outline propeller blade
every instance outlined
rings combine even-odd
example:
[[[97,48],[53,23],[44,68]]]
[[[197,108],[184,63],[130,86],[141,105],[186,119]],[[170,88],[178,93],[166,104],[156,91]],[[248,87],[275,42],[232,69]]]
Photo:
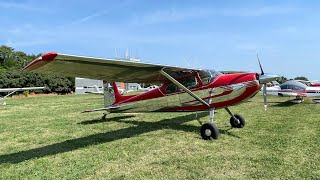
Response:
[[[259,64],[261,72],[261,75],[264,75],[264,72],[258,55],[257,53],[257,57]]]
[[[264,106],[266,112],[267,109],[267,85],[265,84],[263,84],[263,90],[264,102]]]

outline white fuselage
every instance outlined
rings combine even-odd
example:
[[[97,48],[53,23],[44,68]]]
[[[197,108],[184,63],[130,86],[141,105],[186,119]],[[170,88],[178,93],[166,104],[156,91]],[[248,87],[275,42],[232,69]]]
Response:
[[[307,87],[307,88],[303,90],[285,89],[281,89],[280,86],[274,86],[272,87],[267,87],[267,94],[271,95],[286,96],[292,96],[313,97],[320,97],[320,87]]]

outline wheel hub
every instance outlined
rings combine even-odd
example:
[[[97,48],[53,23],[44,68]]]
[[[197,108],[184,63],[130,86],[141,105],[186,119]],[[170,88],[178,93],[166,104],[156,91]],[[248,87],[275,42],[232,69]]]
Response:
[[[236,118],[234,121],[235,126],[236,125],[239,125],[240,123],[239,119]]]
[[[212,133],[210,129],[206,129],[205,132],[206,137],[207,136],[211,136]]]

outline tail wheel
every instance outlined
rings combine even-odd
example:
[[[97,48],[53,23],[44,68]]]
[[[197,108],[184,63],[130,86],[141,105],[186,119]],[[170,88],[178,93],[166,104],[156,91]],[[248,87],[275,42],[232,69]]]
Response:
[[[219,131],[216,125],[212,123],[206,123],[202,125],[200,131],[201,135],[204,140],[208,140],[212,138],[213,139],[218,139],[219,135]]]
[[[230,123],[232,127],[237,128],[243,128],[245,126],[245,122],[246,123],[244,118],[240,115],[237,114],[233,116],[237,119],[234,119],[232,116],[230,119]]]

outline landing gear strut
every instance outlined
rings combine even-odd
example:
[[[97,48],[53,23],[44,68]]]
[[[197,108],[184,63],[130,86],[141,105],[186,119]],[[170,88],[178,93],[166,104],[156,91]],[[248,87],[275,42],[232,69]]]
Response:
[[[304,98],[302,97],[297,96],[296,98],[292,100],[292,102],[298,104],[304,101]]]
[[[212,108],[211,108],[209,112],[210,112],[210,118],[209,122],[206,123],[202,125],[200,131],[201,135],[204,140],[208,140],[212,138],[213,139],[218,139],[219,135],[219,131],[217,127],[213,122],[214,116],[214,110],[216,109]]]
[[[103,116],[101,117],[101,121],[107,121],[107,116],[106,118],[107,114],[108,113],[103,113]]]
[[[237,114],[233,115],[229,108],[225,108],[225,109],[229,114],[231,116],[230,121],[231,126],[234,128],[242,128],[244,127],[246,122],[245,123],[245,119],[242,116]]]

